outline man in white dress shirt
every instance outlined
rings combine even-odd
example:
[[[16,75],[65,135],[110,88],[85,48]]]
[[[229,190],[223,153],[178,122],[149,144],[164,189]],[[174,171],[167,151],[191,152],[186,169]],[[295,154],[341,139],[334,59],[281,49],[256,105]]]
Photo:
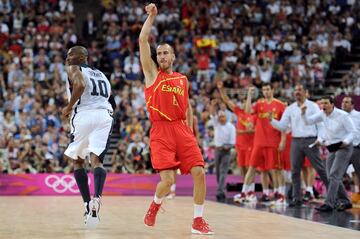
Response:
[[[234,125],[229,121],[227,121],[226,115],[224,111],[219,111],[216,115],[216,101],[212,101],[211,110],[211,118],[210,122],[214,127],[214,141],[216,149],[215,152],[215,158],[216,176],[218,184],[216,197],[218,201],[225,201],[226,198],[225,193],[225,182],[231,160],[231,154],[230,150],[235,144],[236,134],[236,130]]]
[[[320,122],[324,122],[324,135],[314,143],[318,145],[325,145],[331,154],[326,161],[326,171],[329,182],[327,195],[324,204],[316,209],[323,212],[329,212],[335,209],[341,211],[353,207],[348,197],[344,186],[342,182],[343,175],[344,175],[349,164],[353,150],[353,146],[352,144],[354,136],[355,128],[349,114],[344,111],[339,109],[334,106],[334,99],[330,96],[324,96],[321,101],[323,107],[323,111],[310,116],[306,114],[307,108],[305,104],[301,106],[302,117],[306,124],[314,124]]]
[[[326,186],[328,182],[324,165],[320,157],[319,151],[318,147],[307,147],[316,141],[323,132],[324,128],[323,123],[319,123],[312,125],[306,125],[304,121],[301,118],[301,110],[300,108],[304,103],[307,107],[306,115],[309,116],[320,112],[319,106],[315,103],[306,99],[306,92],[303,85],[299,84],[295,86],[294,93],[296,101],[287,107],[279,121],[271,118],[271,125],[278,130],[283,131],[290,127],[292,135],[291,149],[290,157],[291,161],[292,189],[293,200],[289,204],[290,207],[299,207],[302,205],[301,184],[301,172],[304,162],[305,156],[309,158],[310,162],[317,172]]]
[[[359,185],[360,173],[360,112],[355,110],[352,98],[350,96],[346,96],[343,98],[342,105],[342,109],[347,112],[348,112],[354,124],[356,131],[354,134],[353,146],[354,146],[353,152],[351,158],[350,157],[350,162],[353,166],[356,174],[355,174],[353,179],[354,179],[355,188],[354,192],[352,196],[352,203],[356,203],[360,201]]]

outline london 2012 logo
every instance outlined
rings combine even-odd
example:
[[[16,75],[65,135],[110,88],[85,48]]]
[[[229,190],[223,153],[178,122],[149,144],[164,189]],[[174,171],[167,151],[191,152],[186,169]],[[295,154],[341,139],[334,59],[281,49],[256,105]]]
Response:
[[[60,193],[64,193],[67,191],[69,191],[73,193],[78,193],[79,191],[76,185],[76,181],[73,176],[69,175],[60,175],[62,176],[54,175],[50,175],[45,178],[45,183],[48,187],[52,188],[55,192]],[[90,185],[90,180],[89,183]]]

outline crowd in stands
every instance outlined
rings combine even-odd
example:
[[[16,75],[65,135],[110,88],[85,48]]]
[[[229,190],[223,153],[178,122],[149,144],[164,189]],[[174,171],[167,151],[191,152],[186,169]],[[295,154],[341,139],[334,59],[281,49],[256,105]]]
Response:
[[[80,31],[76,26],[74,3],[70,0],[20,0],[16,1],[0,0],[0,173],[70,172],[73,166],[63,158],[63,152],[69,142],[68,134],[70,130],[69,120],[61,117],[61,109],[66,104],[65,83],[67,79],[64,64],[67,49],[76,44],[87,45],[89,52],[89,64],[105,72],[111,82],[117,106],[114,114],[115,122],[114,132],[119,133],[118,144],[111,158],[111,172],[128,173],[152,173],[148,146],[150,125],[144,99],[144,82],[139,59],[138,38],[145,17],[144,4],[137,1],[102,1],[101,18],[95,18],[93,13],[88,13]],[[176,53],[175,70],[188,76],[191,86],[191,101],[197,118],[199,133],[198,142],[202,149],[209,173],[213,172],[214,147],[213,140],[213,127],[208,123],[210,102],[214,98],[219,98],[215,80],[222,80],[230,98],[242,106],[248,85],[254,85],[259,88],[263,82],[271,82],[275,89],[275,97],[291,102],[293,87],[297,82],[308,86],[310,94],[325,87],[325,79],[333,64],[340,59],[345,59],[350,52],[353,38],[360,36],[360,5],[356,0],[297,1],[281,0],[208,1],[168,0],[161,2],[155,28],[150,32],[154,48],[158,42],[169,42],[174,48]],[[354,65],[350,72],[342,77],[342,87],[346,89],[346,93],[360,95],[360,74],[359,65]],[[231,111],[227,110],[224,103],[218,107],[225,109],[229,120],[236,121]]]

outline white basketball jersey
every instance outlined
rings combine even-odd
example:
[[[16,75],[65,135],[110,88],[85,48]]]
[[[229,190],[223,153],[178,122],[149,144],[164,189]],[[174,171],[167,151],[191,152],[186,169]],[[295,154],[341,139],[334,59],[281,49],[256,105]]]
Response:
[[[84,78],[85,82],[85,90],[76,104],[74,109],[75,113],[86,110],[99,109],[106,109],[112,112],[113,110],[111,105],[108,100],[111,94],[111,87],[110,83],[104,74],[100,71],[96,69],[89,66],[82,64],[84,65],[80,65],[80,69]],[[70,82],[67,81],[67,90],[68,98],[70,101],[71,91],[71,87]]]

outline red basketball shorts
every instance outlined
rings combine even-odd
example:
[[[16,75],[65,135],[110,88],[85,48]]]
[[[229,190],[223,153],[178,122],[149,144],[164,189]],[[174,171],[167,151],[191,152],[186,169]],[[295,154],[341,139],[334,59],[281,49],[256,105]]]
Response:
[[[254,167],[262,171],[275,170],[284,168],[283,167],[283,162],[282,162],[280,153],[277,148],[273,147],[254,146],[251,154],[249,166]]]
[[[204,161],[199,147],[198,146],[196,139],[193,133],[183,120],[177,121],[154,121],[150,133],[150,142],[151,160],[153,168],[159,171],[169,169],[180,169],[182,174],[189,174],[192,167],[199,166],[204,167]]]
[[[239,167],[248,167],[249,165],[252,149],[251,147],[247,148],[241,148],[237,147],[236,149],[237,155],[237,162]]]

